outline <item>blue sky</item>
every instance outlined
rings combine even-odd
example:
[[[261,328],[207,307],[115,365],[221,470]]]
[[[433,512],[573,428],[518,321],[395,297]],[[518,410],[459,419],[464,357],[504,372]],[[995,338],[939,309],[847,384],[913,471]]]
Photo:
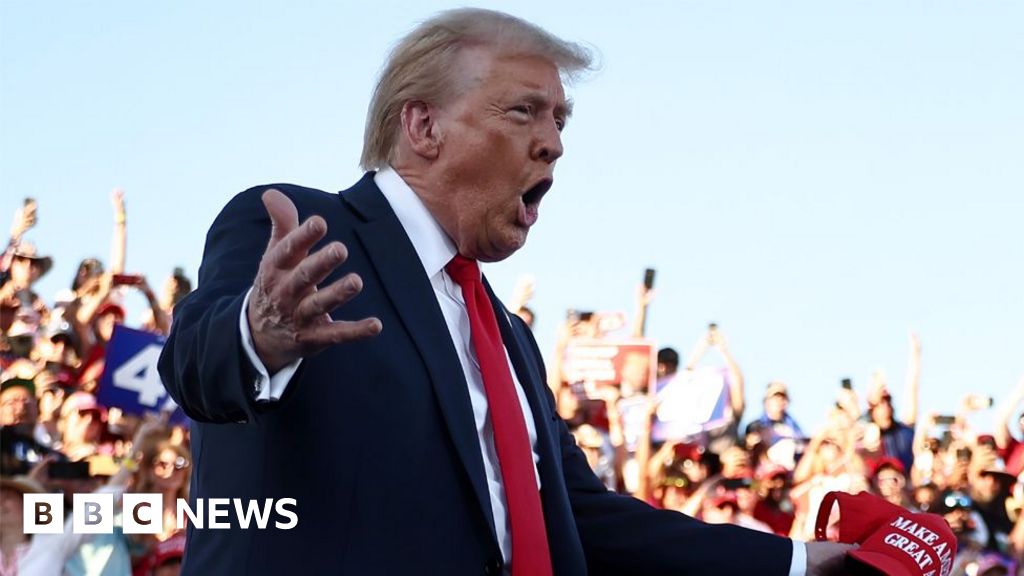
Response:
[[[703,1],[614,3],[485,2],[478,5],[509,11],[598,50],[601,70],[569,90],[577,102],[552,190],[525,249],[486,272],[508,294],[521,272],[536,275],[537,336],[546,350],[566,309],[629,310],[645,266],[658,268],[657,294],[649,324],[651,336],[686,353],[709,321],[719,322],[748,378],[748,417],[754,416],[765,383],[777,377],[790,383],[796,417],[814,428],[846,375],[863,390],[873,369],[885,369],[901,401],[909,329],[920,332],[924,345],[923,407],[948,413],[966,391],[1004,396],[1024,370],[1024,44],[1024,4],[1008,2],[876,1],[848,2]],[[109,190],[126,189],[129,233],[128,267],[160,282],[176,264],[197,271],[205,231],[220,208],[236,192],[260,183],[291,182],[333,191],[354,183],[368,95],[389,46],[417,22],[455,2],[27,2],[0,0],[0,211],[5,225],[25,195],[39,199],[40,223],[30,237],[58,262],[40,286],[47,297],[69,284],[76,263],[85,256],[108,257],[112,224]]]

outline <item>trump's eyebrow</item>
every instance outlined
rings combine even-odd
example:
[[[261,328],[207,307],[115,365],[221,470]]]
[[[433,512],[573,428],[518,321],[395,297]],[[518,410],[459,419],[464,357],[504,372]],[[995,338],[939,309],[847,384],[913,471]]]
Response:
[[[573,109],[573,101],[567,98],[564,102],[557,103],[552,106],[551,100],[545,95],[541,93],[532,93],[525,96],[524,100],[528,102],[535,107],[540,108],[552,107],[554,115],[557,117],[567,118],[571,117]]]
[[[571,98],[566,98],[564,104],[556,105],[555,110],[556,114],[560,114],[566,118],[571,117],[573,112],[574,102]]]

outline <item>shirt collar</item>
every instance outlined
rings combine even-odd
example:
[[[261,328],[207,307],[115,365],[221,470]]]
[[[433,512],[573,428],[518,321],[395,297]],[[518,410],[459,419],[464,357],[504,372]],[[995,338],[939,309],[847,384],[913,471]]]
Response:
[[[374,181],[392,208],[410,240],[429,279],[442,270],[458,252],[454,244],[418,196],[393,168],[387,166],[374,175]]]

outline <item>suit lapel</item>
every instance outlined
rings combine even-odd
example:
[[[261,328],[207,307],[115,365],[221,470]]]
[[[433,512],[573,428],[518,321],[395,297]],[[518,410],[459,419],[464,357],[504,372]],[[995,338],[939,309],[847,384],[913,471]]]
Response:
[[[544,433],[544,442],[551,439],[545,422],[550,419],[550,411],[538,389],[538,383],[546,388],[546,383],[542,382],[541,372],[538,367],[524,351],[525,343],[521,342],[512,327],[509,313],[496,296],[485,278],[484,283],[496,314],[503,342],[511,360],[520,384],[523,388],[532,412],[538,432],[538,444],[543,440],[540,434]]]
[[[551,424],[554,415],[545,399],[547,384],[543,380],[542,373],[531,354],[526,353],[529,347],[521,338],[511,324],[510,314],[498,299],[485,279],[485,285],[497,315],[497,319],[504,344],[530,406],[537,432],[537,450],[540,461],[538,467],[542,482],[542,489],[553,488],[560,483],[560,478],[550,476],[559,472],[554,465],[557,453],[554,434]]]
[[[495,538],[493,514],[467,384],[443,316],[428,278],[422,272],[415,249],[387,201],[374,183],[371,172],[352,188],[342,193],[342,198],[355,208],[367,221],[355,230],[381,280],[385,292],[397,311],[403,325],[415,344],[426,367],[454,446],[468,474],[473,490]]]

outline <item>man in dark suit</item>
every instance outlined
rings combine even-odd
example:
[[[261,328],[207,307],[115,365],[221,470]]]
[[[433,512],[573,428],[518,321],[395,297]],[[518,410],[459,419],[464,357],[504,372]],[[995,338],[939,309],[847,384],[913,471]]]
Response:
[[[787,574],[820,573],[843,562],[844,545],[804,544],[731,526],[713,526],[609,492],[593,474],[555,410],[537,345],[525,325],[501,305],[479,272],[477,261],[501,261],[523,245],[562,151],[560,133],[570,113],[561,78],[589,67],[588,52],[521,20],[495,12],[467,9],[443,13],[412,31],[393,51],[371,101],[362,162],[368,173],[354,186],[335,195],[292,185],[262,186],[237,195],[216,219],[208,235],[198,290],[176,308],[174,326],[161,358],[160,372],[173,397],[193,419],[193,498],[296,499],[297,524],[291,529],[190,529],[185,574],[515,574]]]

